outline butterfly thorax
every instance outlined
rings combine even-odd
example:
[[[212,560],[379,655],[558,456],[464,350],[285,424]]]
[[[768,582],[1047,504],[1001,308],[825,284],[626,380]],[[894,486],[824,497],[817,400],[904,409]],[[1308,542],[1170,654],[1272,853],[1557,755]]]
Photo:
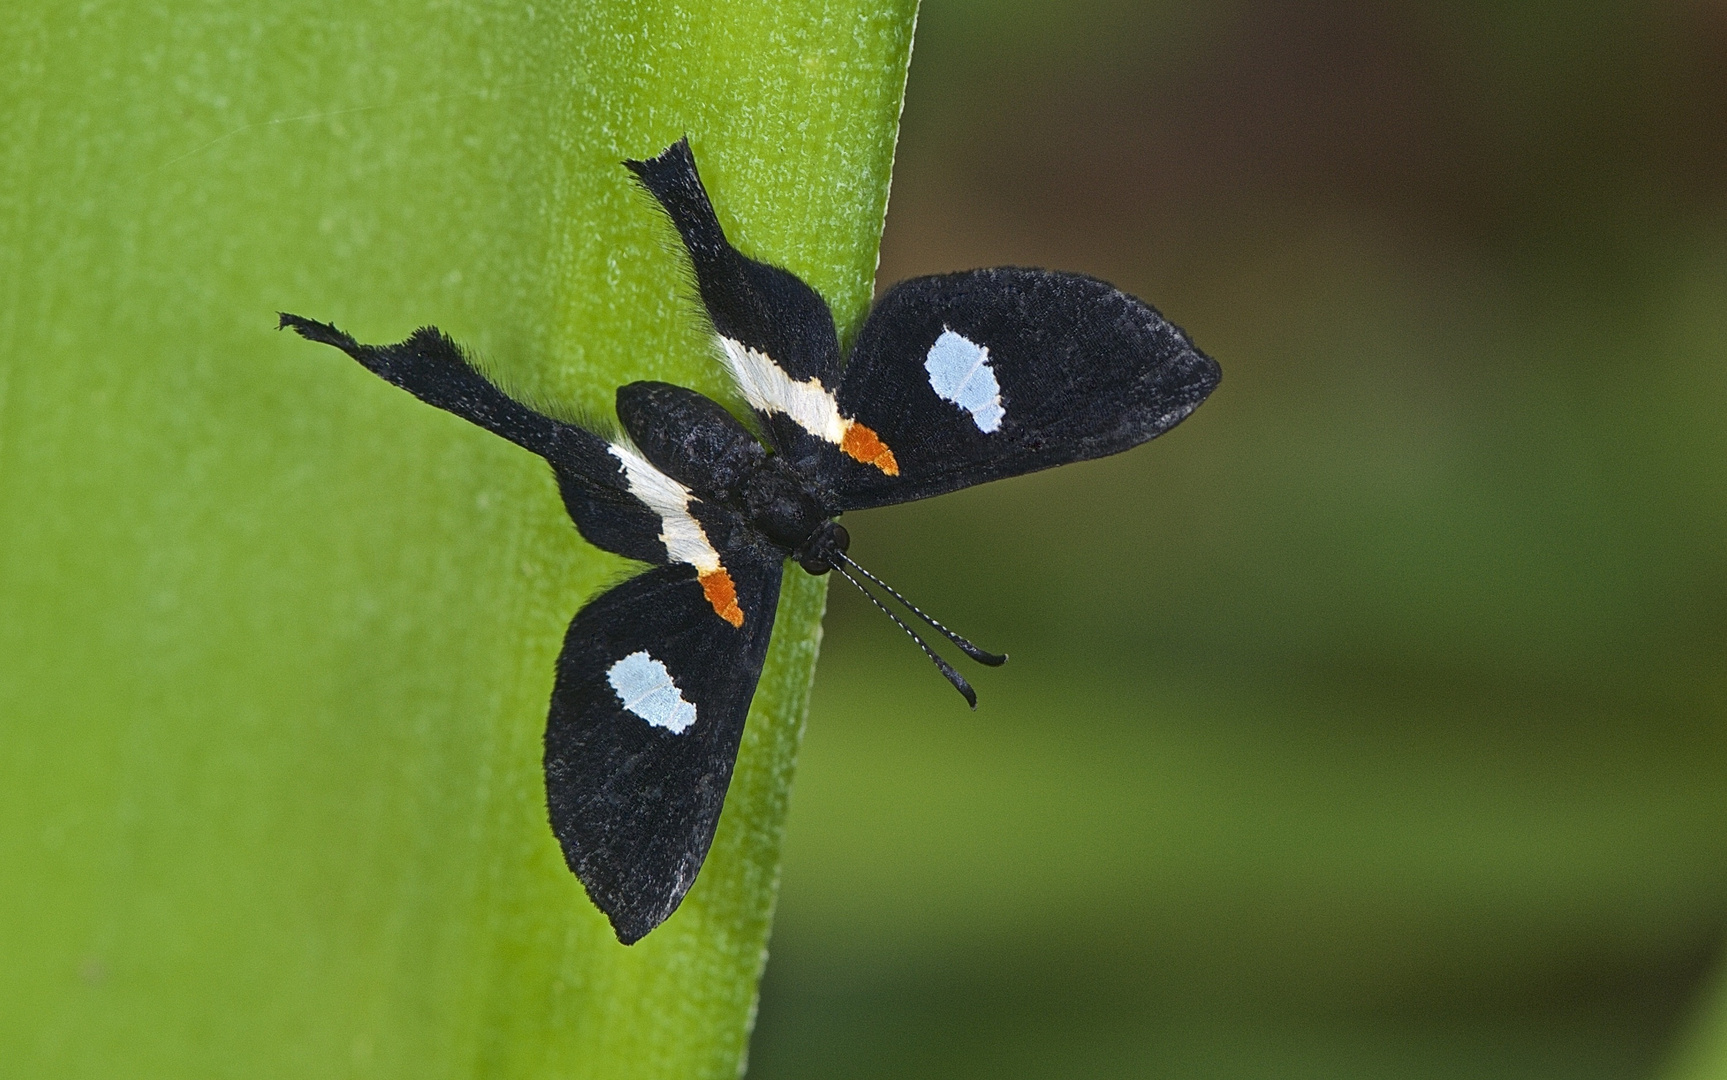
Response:
[[[830,564],[823,554],[835,551],[836,537],[843,537],[813,482],[782,457],[770,453],[747,428],[716,402],[692,390],[665,383],[639,382],[619,388],[617,399],[618,414],[633,441],[650,463],[699,497],[737,511],[759,537],[801,562],[814,573],[824,573]]]

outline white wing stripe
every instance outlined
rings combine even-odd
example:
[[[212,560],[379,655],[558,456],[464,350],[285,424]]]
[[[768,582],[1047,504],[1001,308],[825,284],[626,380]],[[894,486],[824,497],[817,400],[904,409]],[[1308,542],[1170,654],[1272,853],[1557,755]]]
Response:
[[[692,496],[688,489],[660,471],[629,448],[611,443],[608,450],[622,464],[630,492],[661,517],[662,525],[660,537],[666,548],[669,560],[693,565],[703,575],[721,569],[721,561],[700,523],[687,509]]]
[[[771,358],[735,339],[720,336],[719,340],[728,366],[741,391],[752,406],[763,412],[778,412],[789,417],[810,434],[836,445],[841,444],[846,432],[846,423],[833,396],[817,378],[795,381]]]

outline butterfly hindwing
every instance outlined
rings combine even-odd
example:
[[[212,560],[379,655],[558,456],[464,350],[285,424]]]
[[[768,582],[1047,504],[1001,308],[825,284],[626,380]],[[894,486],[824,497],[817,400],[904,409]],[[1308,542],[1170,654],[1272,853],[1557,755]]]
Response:
[[[375,374],[426,402],[503,437],[545,458],[554,470],[566,508],[583,536],[600,548],[655,565],[676,560],[664,542],[664,508],[651,507],[631,485],[626,461],[615,444],[580,426],[549,417],[508,396],[477,369],[462,349],[435,327],[423,327],[402,342],[380,346],[364,345],[332,325],[282,312],[279,324],[310,340],[337,347]]]
[[[749,707],[769,644],[783,563],[762,553],[727,553],[727,564],[743,617],[740,626],[718,616],[691,566],[678,564],[653,569],[607,591],[584,607],[570,625],[558,664],[545,741],[545,772],[551,824],[570,866],[626,945],[639,939],[670,916],[694,881],[714,836]]]
[[[829,306],[816,291],[789,270],[745,256],[728,241],[699,175],[688,140],[683,138],[652,159],[624,163],[671,218],[689,255],[699,292],[722,354],[744,397],[756,412],[776,450],[798,456],[809,448],[811,417],[820,413],[822,380],[832,380],[840,365],[839,342]]]
[[[1218,384],[1220,368],[1153,308],[1105,283],[1082,275],[1018,268],[995,268],[907,280],[888,292],[870,313],[847,362],[835,396],[841,414],[875,432],[894,468],[872,467],[848,454],[828,453],[822,467],[841,509],[858,509],[923,498],[986,481],[1119,452],[1163,433],[1188,415]]]

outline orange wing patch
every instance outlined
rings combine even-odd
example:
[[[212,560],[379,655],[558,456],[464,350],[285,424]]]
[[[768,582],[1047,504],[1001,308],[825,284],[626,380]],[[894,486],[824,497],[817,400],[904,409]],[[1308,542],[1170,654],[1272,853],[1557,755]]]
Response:
[[[737,601],[735,584],[723,566],[715,570],[698,574],[698,580],[703,589],[705,597],[719,616],[735,627],[741,628],[745,617]]]
[[[847,420],[840,448],[847,454],[861,463],[874,465],[887,475],[896,477],[899,473],[897,462],[892,451],[871,428],[854,420]]]

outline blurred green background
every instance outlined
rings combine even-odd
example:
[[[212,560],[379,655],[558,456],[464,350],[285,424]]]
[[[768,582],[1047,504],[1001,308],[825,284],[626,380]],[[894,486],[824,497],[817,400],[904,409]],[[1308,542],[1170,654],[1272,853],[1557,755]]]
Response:
[[[1167,438],[1129,455],[849,519],[857,558],[942,618],[1014,661],[976,678],[983,705],[971,715],[902,636],[841,584],[835,587],[791,819],[780,909],[752,1053],[752,1077],[1629,1077],[1661,1074],[1713,977],[1727,905],[1727,779],[1722,666],[1727,623],[1727,14],[1720,3],[1067,2],[924,0],[879,279],[1008,262],[1090,271],[1149,299],[1222,362],[1226,378],[1213,400]]]

